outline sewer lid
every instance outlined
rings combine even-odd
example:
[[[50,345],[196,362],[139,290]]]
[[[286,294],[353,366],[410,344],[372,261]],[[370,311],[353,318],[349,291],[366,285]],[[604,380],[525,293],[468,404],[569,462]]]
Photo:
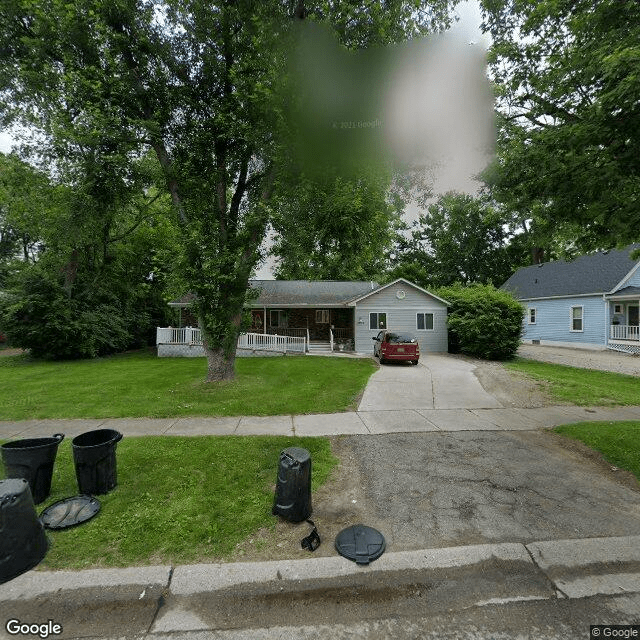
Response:
[[[98,500],[90,496],[84,495],[77,496],[66,498],[51,505],[42,511],[40,518],[45,527],[51,529],[65,529],[80,524],[89,520],[95,516],[100,510],[100,504]]]
[[[341,531],[337,536],[335,542],[335,547],[339,554],[349,559],[354,561],[358,564],[365,565],[378,558],[383,554],[386,544],[383,535],[378,531],[370,527],[363,525],[355,525]]]

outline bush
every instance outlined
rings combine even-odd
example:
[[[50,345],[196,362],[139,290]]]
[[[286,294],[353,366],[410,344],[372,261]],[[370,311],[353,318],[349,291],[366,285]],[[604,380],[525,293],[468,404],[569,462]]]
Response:
[[[85,288],[82,295],[70,298],[57,278],[35,265],[24,271],[12,291],[3,298],[3,308],[0,312],[0,330],[13,346],[30,350],[32,357],[49,359],[68,359],[97,357],[146,345],[148,339],[155,338],[155,321],[159,309],[155,309],[157,302],[152,295],[131,296],[128,301],[124,295],[117,295],[103,287]]]
[[[473,284],[468,286],[456,285],[439,289],[437,295],[450,302],[448,319],[449,335],[449,351],[453,353],[459,352],[474,357],[495,360],[503,360],[513,358],[520,344],[524,311],[523,307],[513,296],[490,285]]]

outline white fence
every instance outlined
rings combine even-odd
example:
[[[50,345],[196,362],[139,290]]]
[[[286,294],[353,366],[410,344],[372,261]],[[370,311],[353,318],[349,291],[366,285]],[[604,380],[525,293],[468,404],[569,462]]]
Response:
[[[237,348],[242,349],[303,353],[307,350],[306,337],[273,335],[254,333],[245,333],[240,335],[238,339]],[[167,328],[157,327],[157,333],[156,344],[202,345],[201,333],[200,329],[191,327],[179,328]]]
[[[636,326],[622,325],[611,325],[610,338],[613,339],[640,341],[640,327]]]

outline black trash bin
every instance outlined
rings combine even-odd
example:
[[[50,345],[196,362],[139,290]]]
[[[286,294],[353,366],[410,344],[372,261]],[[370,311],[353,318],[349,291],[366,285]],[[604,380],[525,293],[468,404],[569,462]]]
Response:
[[[109,429],[101,429],[83,433],[72,440],[73,455],[79,490],[81,494],[92,495],[106,494],[117,486],[116,446],[123,436],[118,431]]]
[[[291,447],[282,451],[280,455],[274,503],[272,511],[273,515],[279,515],[292,522],[300,522],[310,517],[312,512],[311,497],[311,458],[308,450],[295,447]]]
[[[1,445],[3,462],[5,469],[6,478],[24,478],[29,484],[34,504],[39,504],[47,498],[50,492],[53,470],[59,444],[64,438],[64,434],[56,434],[52,437],[34,438],[17,440]]]
[[[48,549],[48,542],[43,526],[36,513],[28,481],[22,478],[13,478],[0,481],[0,585],[33,568],[45,557]]]

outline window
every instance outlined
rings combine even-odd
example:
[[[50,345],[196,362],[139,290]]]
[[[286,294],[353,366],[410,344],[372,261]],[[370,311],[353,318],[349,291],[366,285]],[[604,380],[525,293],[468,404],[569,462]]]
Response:
[[[370,329],[387,329],[387,324],[386,313],[370,313]]]
[[[571,331],[578,332],[583,332],[583,306],[575,306],[571,308]]]
[[[614,304],[614,309],[613,313],[616,314],[622,314],[623,312],[623,305],[621,304]]]
[[[417,330],[434,330],[434,313],[417,313]]]
[[[285,328],[287,325],[287,316],[285,311],[281,310],[270,310],[270,314],[269,318],[271,327],[280,327]]]
[[[528,310],[529,314],[528,323],[531,324],[536,324],[536,308],[529,308]]]
[[[329,310],[316,310],[316,324],[328,324],[329,322]]]

